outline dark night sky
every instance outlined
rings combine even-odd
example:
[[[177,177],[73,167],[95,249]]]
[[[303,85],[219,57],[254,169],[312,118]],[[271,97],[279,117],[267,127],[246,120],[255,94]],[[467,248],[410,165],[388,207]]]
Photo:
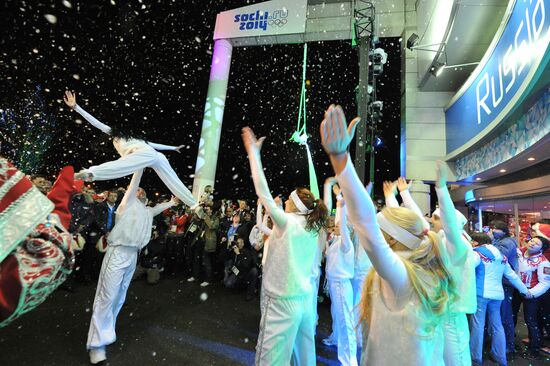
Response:
[[[136,1],[60,0],[56,1],[6,1],[0,7],[3,18],[0,43],[0,110],[17,112],[40,84],[48,113],[55,115],[54,142],[50,145],[42,172],[52,175],[63,165],[72,164],[78,169],[118,158],[109,138],[85,123],[77,124],[77,114],[68,111],[61,99],[63,91],[68,88],[77,92],[77,102],[104,123],[144,131],[149,141],[189,147],[180,154],[167,152],[169,160],[184,183],[191,187],[210,69],[213,31],[216,13],[261,1]],[[268,136],[263,153],[266,172],[273,193],[288,193],[295,185],[308,185],[306,149],[288,141],[295,127],[298,113],[303,45],[234,48],[215,187],[221,196],[231,198],[254,198],[247,159],[240,138],[240,129],[249,124],[258,135]],[[329,103],[341,103],[350,120],[356,112],[354,89],[358,81],[358,52],[347,42],[309,43],[307,77],[311,83],[307,96],[308,131],[312,136],[310,142],[320,184],[332,171],[318,139],[318,126]],[[395,178],[399,171],[400,81],[400,46],[398,38],[383,38],[380,45],[389,55],[384,74],[379,79],[378,97],[384,101],[384,118],[381,127],[384,144],[377,152],[376,181]],[[142,183],[146,188],[168,192],[153,172],[148,170]],[[126,184],[126,179],[99,184],[103,187]],[[9,133],[3,130],[0,141]],[[11,151],[0,151],[9,157]]]

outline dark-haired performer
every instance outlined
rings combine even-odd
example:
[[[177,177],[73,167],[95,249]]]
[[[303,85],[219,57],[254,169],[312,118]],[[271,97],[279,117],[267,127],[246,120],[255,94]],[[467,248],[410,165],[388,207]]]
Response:
[[[82,170],[75,176],[79,179],[83,179],[87,181],[117,179],[131,174],[138,170],[148,167],[152,168],[172,193],[190,207],[194,207],[197,203],[192,194],[179,178],[164,155],[156,150],[170,150],[178,152],[184,145],[176,147],[148,142],[141,139],[126,135],[120,131],[116,131],[101,122],[80,107],[76,102],[76,95],[66,90],[64,98],[65,103],[71,108],[80,114],[91,124],[103,132],[113,136],[113,143],[116,150],[121,155],[120,159]]]
[[[270,239],[269,253],[263,277],[263,296],[260,328],[256,350],[256,365],[265,365],[276,366],[289,364],[293,353],[298,365],[308,366],[316,364],[314,333],[316,317],[312,310],[313,287],[310,279],[317,249],[319,231],[326,226],[327,216],[327,209],[322,200],[316,199],[308,189],[300,188],[293,191],[286,202],[284,211],[277,206],[270,192],[262,166],[260,151],[264,138],[257,140],[251,129],[247,127],[242,130],[242,136],[249,160],[256,193],[274,223]]]

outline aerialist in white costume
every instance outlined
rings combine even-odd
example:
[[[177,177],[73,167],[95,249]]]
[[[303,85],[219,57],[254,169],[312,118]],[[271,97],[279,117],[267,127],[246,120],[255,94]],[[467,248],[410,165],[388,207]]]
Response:
[[[262,166],[260,151],[264,138],[257,140],[251,128],[243,128],[242,136],[249,160],[256,193],[274,223],[270,239],[269,253],[265,268],[263,282],[263,306],[256,352],[256,365],[283,366],[289,365],[292,356],[296,365],[307,366],[316,364],[314,332],[315,316],[311,308],[312,300],[312,290],[311,275],[317,249],[319,232],[326,224],[326,208],[323,202],[315,198],[309,190],[302,188],[295,189],[286,202],[284,211],[277,206],[269,190]]]
[[[171,192],[187,205],[193,207],[198,204],[192,194],[179,178],[164,155],[156,150],[169,150],[179,152],[183,145],[178,147],[147,142],[141,139],[124,136],[113,135],[113,144],[118,153],[122,156],[120,159],[85,169],[76,174],[75,178],[87,181],[117,179],[131,174],[141,169],[148,167],[154,169],[157,174]],[[104,124],[84,110],[77,104],[75,95],[69,91],[65,91],[64,102],[71,108],[83,116],[89,123],[103,132],[110,135],[114,132],[112,128]]]
[[[442,320],[448,309],[449,301],[456,296],[456,290],[447,267],[448,261],[442,241],[437,233],[425,229],[421,218],[408,208],[386,208],[377,215],[375,207],[353,168],[347,149],[360,119],[353,120],[348,128],[341,106],[330,105],[321,126],[321,138],[324,149],[328,153],[346,202],[350,221],[372,263],[373,269],[366,280],[361,305],[362,321],[366,340],[363,346],[361,365],[443,365],[443,333]]]
[[[146,206],[146,193],[139,185],[143,170],[141,169],[134,173],[130,184],[116,212],[116,222],[108,238],[108,245],[102,265],[95,295],[87,343],[91,363],[96,364],[106,359],[105,346],[116,341],[115,325],[117,316],[124,302],[129,285],[136,267],[138,252],[148,244],[151,236],[153,217],[159,214],[166,209],[178,204],[180,202],[174,196],[170,201],[151,207]]]

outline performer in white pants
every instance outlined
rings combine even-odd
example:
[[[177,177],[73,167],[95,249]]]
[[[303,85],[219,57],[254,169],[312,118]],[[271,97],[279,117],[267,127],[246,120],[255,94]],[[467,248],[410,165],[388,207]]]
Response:
[[[273,228],[270,238],[270,244],[263,282],[264,300],[257,346],[256,347],[256,365],[283,366],[289,365],[293,352],[296,365],[312,366],[316,364],[314,333],[315,318],[311,308],[312,294],[311,275],[320,230],[326,225],[326,207],[321,200],[317,200],[309,190],[302,188],[295,189],[286,202],[284,211],[277,206],[270,192],[262,166],[260,151],[264,138],[257,140],[251,129],[247,127],[242,130],[242,137],[249,159],[256,193],[273,221]]]
[[[121,155],[120,159],[82,170],[74,177],[87,181],[116,179],[129,175],[138,170],[148,167],[154,169],[157,174],[171,192],[187,205],[193,208],[198,204],[192,194],[179,178],[164,155],[156,150],[170,150],[179,152],[183,145],[178,147],[148,142],[140,139],[117,136],[113,136],[113,143],[116,150]],[[65,103],[71,108],[80,114],[92,125],[107,134],[111,135],[114,131],[109,127],[101,122],[81,108],[76,102],[76,95],[66,90],[64,98]]]
[[[151,207],[145,207],[146,197],[145,191],[138,186],[143,172],[142,169],[134,173],[130,184],[116,212],[116,223],[108,238],[108,247],[102,265],[95,295],[87,343],[91,363],[96,364],[106,359],[105,346],[116,341],[115,325],[118,314],[124,302],[131,279],[136,267],[138,252],[149,243],[151,235],[153,217],[178,203],[177,198],[173,197],[171,201]]]
[[[354,263],[355,259],[354,248],[347,225],[345,205],[344,201],[341,195],[337,195],[337,210],[335,223],[336,227],[334,232],[329,240],[329,244],[326,250],[326,274],[328,281],[331,300],[332,330],[337,341],[338,353],[338,360],[345,366],[349,365],[353,366],[357,366],[357,347],[355,325],[356,324],[353,306],[353,290],[351,281],[354,276]]]

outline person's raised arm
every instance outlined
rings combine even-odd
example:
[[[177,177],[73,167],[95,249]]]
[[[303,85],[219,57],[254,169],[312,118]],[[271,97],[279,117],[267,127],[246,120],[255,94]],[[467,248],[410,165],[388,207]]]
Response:
[[[111,128],[107,125],[101,122],[87,112],[79,106],[76,102],[76,92],[74,95],[71,91],[66,91],[64,97],[65,102],[70,108],[74,110],[80,114],[93,126],[97,128],[103,132],[107,134],[111,134]]]
[[[330,216],[330,214],[332,210],[332,188],[337,182],[336,177],[330,177],[325,180],[323,190],[323,200],[325,204]]]
[[[133,173],[133,175],[130,184],[127,189],[118,207],[117,212],[123,212],[127,205],[131,203],[135,200],[137,200],[137,192],[143,172],[143,168]]]
[[[180,201],[177,197],[173,196],[172,196],[171,200],[161,203],[149,208],[151,213],[153,217],[161,213],[167,209],[176,206],[180,203]]]
[[[446,237],[445,243],[452,264],[456,266],[464,264],[467,258],[468,253],[471,247],[462,236],[461,231],[462,228],[459,228],[455,208],[447,188],[447,172],[441,161],[436,162],[436,191],[440,208],[441,220],[442,227]]]
[[[397,182],[385,181],[383,183],[383,190],[385,198],[385,203],[387,207],[399,207],[399,204],[395,196],[396,196],[397,190]]]
[[[337,201],[337,209],[336,207],[337,212],[336,216],[339,222],[340,228],[340,233],[342,242],[342,246],[345,252],[349,252],[353,247],[353,243],[352,243],[349,230],[347,224],[347,216],[346,207],[344,199],[340,197]]]
[[[155,149],[155,150],[160,151],[167,151],[165,150],[171,151],[175,151],[179,153],[180,153],[180,150],[186,146],[184,145],[177,146],[167,145],[161,144],[148,141],[147,140],[147,144]]]
[[[424,228],[430,229],[430,225],[428,221],[424,217],[423,213],[412,197],[409,190],[412,183],[412,181],[407,182],[404,177],[399,177],[397,181],[397,187],[399,191],[405,207],[410,209],[416,213],[420,217],[423,219]]]
[[[271,235],[271,230],[267,225],[268,215],[263,215],[262,210],[263,206],[261,202],[258,198],[258,202],[256,216],[256,225],[258,229],[258,230],[267,235]]]
[[[325,114],[325,118],[321,125],[321,139],[323,147],[328,154],[335,172],[348,208],[349,218],[357,233],[361,244],[365,249],[376,271],[396,294],[409,286],[409,281],[405,266],[401,259],[390,248],[383,236],[376,219],[376,209],[370,197],[358,177],[349,157],[347,149],[353,137],[356,126],[359,122],[358,118],[354,119],[348,128],[344,114],[340,106],[331,105]]]
[[[266,137],[263,137],[257,140],[253,132],[249,127],[242,128],[242,137],[244,145],[248,155],[253,180],[256,193],[268,213],[271,217],[274,224],[282,228],[286,226],[287,218],[283,210],[277,206],[270,192],[263,169],[260,154],[261,147]]]

